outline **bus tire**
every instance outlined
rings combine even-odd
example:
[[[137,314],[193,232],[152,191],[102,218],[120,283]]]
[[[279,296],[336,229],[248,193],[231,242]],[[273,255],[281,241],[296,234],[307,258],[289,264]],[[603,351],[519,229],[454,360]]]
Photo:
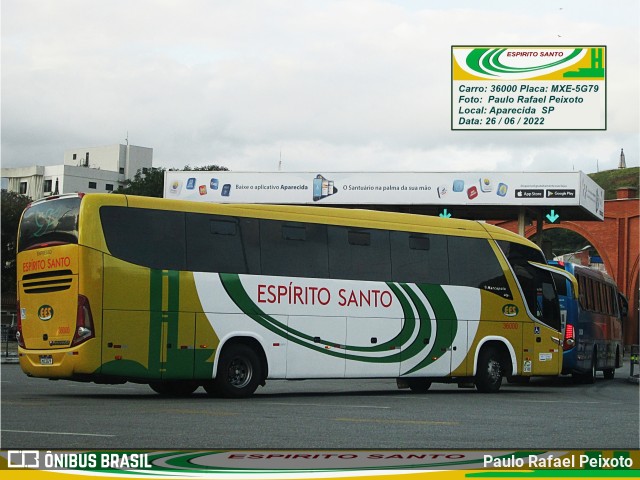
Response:
[[[597,367],[597,349],[598,348],[594,347],[592,354],[591,364],[589,369],[582,377],[585,384],[591,384],[595,383]]]
[[[616,355],[615,360],[614,367],[604,369],[603,372],[604,378],[608,380],[613,380],[615,377],[615,369],[617,366],[618,362],[619,350],[616,350]]]
[[[218,365],[217,373],[215,381],[215,392],[224,397],[229,398],[242,398],[251,396],[255,391],[262,380],[262,374],[263,368],[259,357],[255,351],[247,345],[238,343],[229,345],[223,349]]]
[[[407,382],[410,389],[413,393],[426,393],[432,385],[432,382],[427,380],[424,378],[408,378]]]
[[[479,355],[478,360],[477,370],[475,378],[475,383],[477,391],[484,393],[494,393],[498,392],[501,386],[503,374],[505,367],[503,357],[495,347],[487,346],[482,349]]]
[[[150,382],[149,385],[151,389],[162,396],[183,397],[191,395],[199,386],[196,382],[188,381],[160,381],[156,382]]]
[[[615,368],[621,368],[623,365],[623,357],[621,354],[620,348],[619,345],[616,349],[616,361]]]

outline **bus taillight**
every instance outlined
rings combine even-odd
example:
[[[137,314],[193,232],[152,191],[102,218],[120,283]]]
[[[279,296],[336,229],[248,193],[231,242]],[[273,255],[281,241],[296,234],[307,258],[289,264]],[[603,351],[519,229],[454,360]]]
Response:
[[[76,346],[94,337],[95,336],[94,332],[93,321],[89,301],[86,296],[80,295],[78,297],[78,304],[75,331],[71,346]]]
[[[23,348],[25,348],[24,337],[23,339],[21,318],[22,318],[20,306],[20,302],[21,301],[17,300],[17,306],[16,304],[17,310],[17,315],[16,336],[16,340],[19,346]]]
[[[575,334],[574,327],[571,323],[566,325],[563,347],[564,350],[569,350],[575,347]]]

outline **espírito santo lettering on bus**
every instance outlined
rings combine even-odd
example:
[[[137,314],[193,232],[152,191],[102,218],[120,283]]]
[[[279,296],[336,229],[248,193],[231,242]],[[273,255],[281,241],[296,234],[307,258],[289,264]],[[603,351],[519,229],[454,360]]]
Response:
[[[70,267],[71,263],[70,257],[66,256],[64,257],[54,258],[34,260],[23,262],[22,269],[22,273],[38,271],[41,270],[54,269],[64,267]]]
[[[287,284],[258,284],[257,289],[257,303],[300,305],[318,305],[327,306],[333,302],[342,307],[360,307],[389,308],[393,303],[393,295],[389,290],[379,289],[348,289],[342,288],[337,291],[337,301],[329,288],[325,287],[295,285],[291,282]]]

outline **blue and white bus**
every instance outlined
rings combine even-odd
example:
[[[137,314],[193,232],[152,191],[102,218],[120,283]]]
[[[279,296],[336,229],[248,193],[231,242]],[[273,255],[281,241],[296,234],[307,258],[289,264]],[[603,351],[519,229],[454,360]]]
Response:
[[[549,264],[563,269],[575,276],[578,284],[578,296],[573,295],[569,281],[561,277],[555,279],[558,290],[564,334],[562,374],[569,374],[588,383],[594,383],[597,371],[602,371],[605,379],[613,379],[617,368],[622,367],[623,351],[623,337],[622,316],[625,300],[611,277],[597,270],[567,262],[549,261]]]

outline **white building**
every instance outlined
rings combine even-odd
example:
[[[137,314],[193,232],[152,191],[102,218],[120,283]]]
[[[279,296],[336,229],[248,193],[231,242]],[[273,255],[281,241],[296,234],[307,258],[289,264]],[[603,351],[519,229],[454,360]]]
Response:
[[[54,194],[59,194],[81,192],[111,192],[123,185],[125,180],[133,178],[138,170],[152,167],[153,148],[117,144],[108,146],[70,149],[64,152],[64,164],[51,166],[39,166],[8,168],[1,168],[1,177],[7,180],[7,190],[27,195],[34,200]]]

